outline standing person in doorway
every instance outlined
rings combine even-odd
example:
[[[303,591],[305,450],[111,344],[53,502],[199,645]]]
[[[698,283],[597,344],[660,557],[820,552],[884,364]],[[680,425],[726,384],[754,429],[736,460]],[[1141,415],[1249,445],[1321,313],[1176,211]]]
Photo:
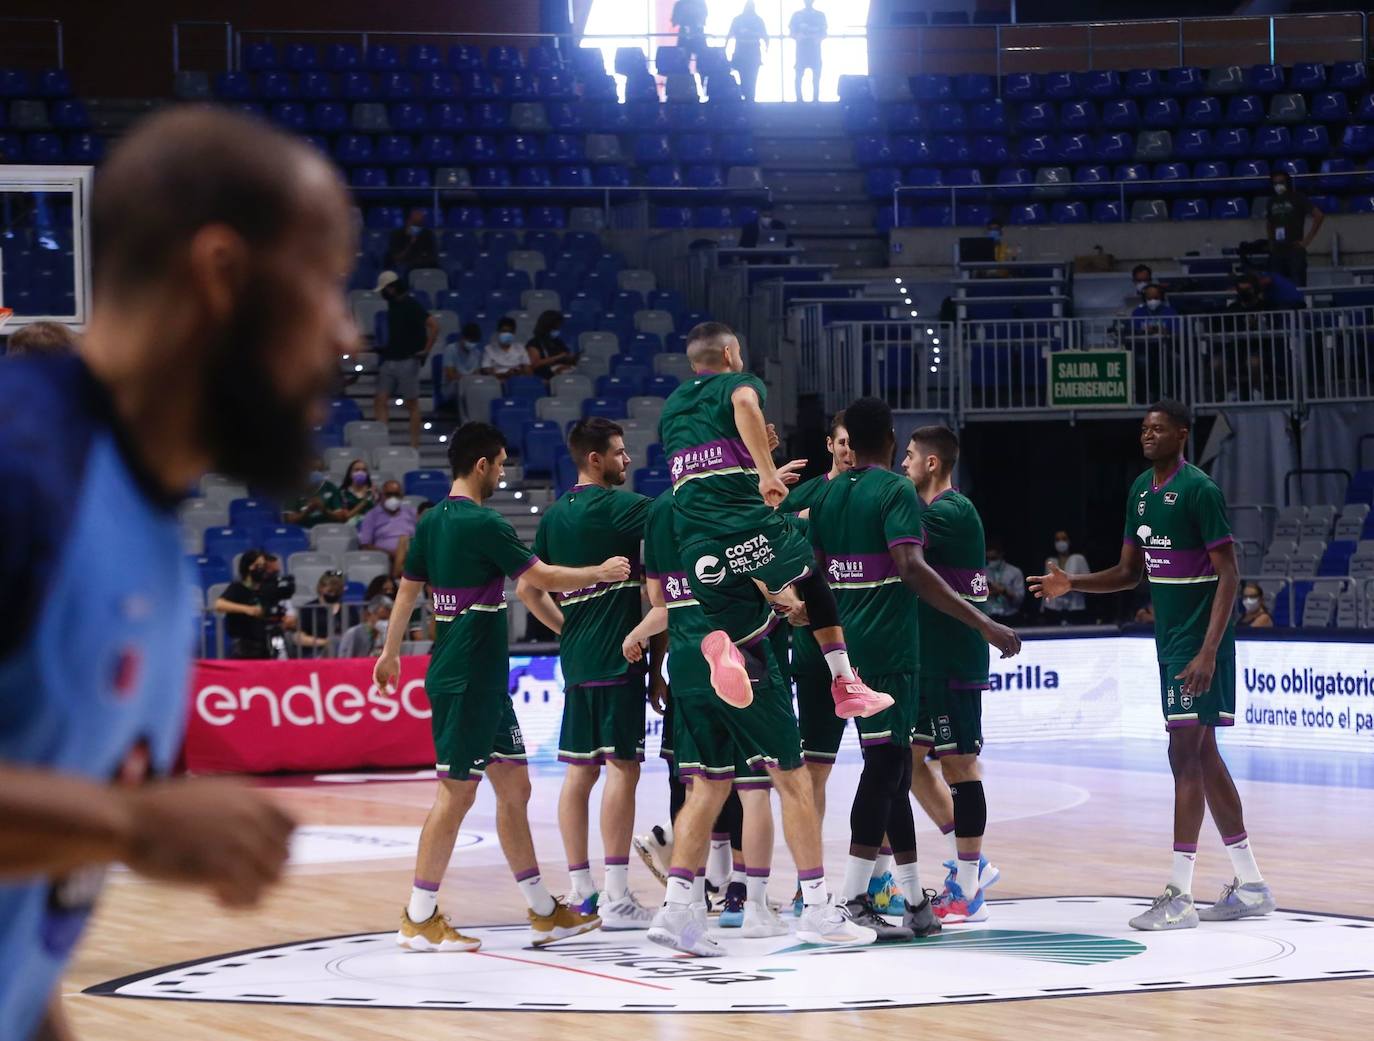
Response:
[[[812,75],[812,102],[818,101],[822,61],[821,57],[822,43],[828,33],[828,26],[825,14],[815,9],[813,0],[804,0],[804,8],[794,13],[789,23],[789,33],[796,42],[795,83],[795,101],[802,102],[802,85],[804,72],[809,69]]]
[[[756,100],[757,81],[764,54],[768,46],[767,27],[757,12],[754,0],[747,0],[741,13],[732,20],[727,37],[727,44],[732,37],[735,43],[731,58],[731,65],[736,71],[745,100],[752,101]]]
[[[1267,236],[1269,241],[1269,266],[1272,273],[1286,277],[1299,288],[1307,285],[1307,249],[1318,233],[1324,221],[1324,213],[1304,194],[1294,190],[1290,174],[1285,170],[1275,170],[1271,179],[1272,192],[1266,213]],[[1307,225],[1309,216],[1311,220],[1310,231]]]
[[[419,380],[421,368],[438,335],[438,322],[411,293],[405,280],[393,271],[384,271],[378,277],[376,288],[387,301],[388,333],[386,343],[379,346],[380,363],[374,409],[375,421],[388,423],[390,400],[397,399],[408,412],[411,447],[418,449],[422,424],[419,402]]]

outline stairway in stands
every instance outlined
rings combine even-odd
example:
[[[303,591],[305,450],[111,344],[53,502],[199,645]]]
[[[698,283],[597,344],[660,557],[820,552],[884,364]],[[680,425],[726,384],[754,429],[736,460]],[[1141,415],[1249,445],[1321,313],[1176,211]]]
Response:
[[[875,206],[866,196],[863,174],[853,161],[851,142],[843,127],[841,106],[834,104],[758,104],[754,117],[755,146],[765,185],[773,191],[774,215],[785,223],[796,244],[804,249],[804,260],[811,263],[833,263],[844,269],[885,267],[887,263],[887,238],[874,227]]]

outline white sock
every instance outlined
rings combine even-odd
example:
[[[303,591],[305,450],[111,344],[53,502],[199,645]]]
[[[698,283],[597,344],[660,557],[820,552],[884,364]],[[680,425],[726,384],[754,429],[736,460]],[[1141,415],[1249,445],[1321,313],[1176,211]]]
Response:
[[[551,914],[555,908],[555,901],[546,889],[538,872],[537,871],[524,878],[517,877],[516,881],[521,893],[530,909],[537,915],[544,916]]]
[[[854,899],[867,893],[869,881],[873,873],[874,860],[849,855],[847,859],[840,897],[844,901]]]
[[[767,874],[761,875],[750,873],[746,879],[747,900],[752,903],[767,906],[767,888],[769,879]]]
[[[592,878],[590,868],[587,864],[576,868],[569,868],[570,888],[573,893],[580,896],[589,896],[595,892],[595,888]]]
[[[1230,837],[1230,841],[1226,843],[1226,848],[1231,860],[1236,878],[1243,884],[1262,882],[1263,880],[1256,863],[1252,848],[1245,832],[1239,836]]]
[[[952,861],[957,861],[958,855],[957,840],[954,834],[954,828],[951,821],[947,831],[942,826],[941,831],[942,836],[947,840],[949,848],[949,855],[946,859]]]
[[[826,645],[831,648],[823,653],[833,679],[837,678],[852,679],[854,675],[845,644]]]
[[[674,840],[673,825],[670,820],[666,823],[658,826],[658,830],[662,833],[664,845],[672,845]]]
[[[704,904],[706,899],[705,889],[706,881],[706,877],[704,873],[697,873],[694,877],[691,884],[691,902],[695,904]]]
[[[815,872],[815,877],[805,878],[800,878],[799,883],[802,893],[804,907],[828,904],[831,899],[823,873]]]
[[[710,847],[706,869],[706,876],[715,888],[722,888],[728,879],[732,866],[732,855],[728,834],[718,838],[713,836],[710,842]]]
[[[693,901],[694,883],[693,879],[684,875],[670,873],[667,883],[665,904],[680,908],[688,905]]]
[[[608,902],[614,902],[624,898],[628,893],[628,876],[629,868],[628,863],[620,864],[613,864],[608,862],[605,867],[605,892]]]
[[[979,890],[979,869],[980,863],[978,854],[962,854],[957,854],[956,865],[956,881],[967,900],[972,900]]]
[[[1173,863],[1170,884],[1178,888],[1181,893],[1187,895],[1191,894],[1196,856],[1196,848],[1191,849],[1180,849],[1176,843],[1173,854]]]
[[[729,878],[729,884],[747,884],[747,876],[745,868],[741,866],[733,866]]]
[[[407,914],[411,921],[417,924],[425,922],[433,915],[437,908],[438,894],[437,886],[433,888],[418,886],[413,886],[407,908]]]
[[[874,863],[872,878],[878,878],[892,871],[894,861],[891,852],[885,853],[880,852]]]
[[[894,864],[894,876],[905,897],[908,907],[914,908],[920,905],[924,898],[920,883],[918,862],[914,860],[907,864]]]

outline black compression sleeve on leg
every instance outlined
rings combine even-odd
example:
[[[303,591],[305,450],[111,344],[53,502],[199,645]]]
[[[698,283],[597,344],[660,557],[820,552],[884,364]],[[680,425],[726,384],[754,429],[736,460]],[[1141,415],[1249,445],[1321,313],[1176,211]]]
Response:
[[[733,788],[722,807],[712,829],[712,833],[730,833],[731,849],[740,849],[742,830],[742,805]]]
[[[910,789],[912,769],[912,758],[908,748],[897,748],[901,755],[903,765],[902,772],[889,807],[887,830],[889,845],[895,853],[915,852],[917,847],[913,812],[910,799],[906,797]]]
[[[686,786],[678,775],[676,769],[672,769],[669,776],[670,798],[670,821],[674,822],[685,803],[686,795]]]
[[[794,584],[806,607],[809,620],[808,628],[813,632],[826,628],[839,626],[840,622],[837,605],[824,574],[814,571],[805,578]]]
[[[888,831],[892,804],[899,795],[905,803],[905,788],[901,787],[903,758],[909,762],[909,751],[889,743],[863,749],[864,764],[851,809],[851,842],[857,846],[878,848],[883,844],[883,836]]]
[[[987,810],[983,783],[979,780],[960,782],[950,787],[954,810],[956,838],[978,838],[983,836],[986,828]]]

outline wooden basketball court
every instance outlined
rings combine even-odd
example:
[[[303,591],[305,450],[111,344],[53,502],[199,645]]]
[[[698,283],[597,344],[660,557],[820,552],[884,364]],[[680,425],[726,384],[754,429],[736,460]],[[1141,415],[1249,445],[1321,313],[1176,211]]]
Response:
[[[1055,955],[1039,960],[996,952],[969,958],[945,946],[890,952],[882,965],[851,954],[827,956],[821,977],[839,1011],[791,1012],[766,988],[798,987],[780,975],[747,1000],[723,985],[714,1016],[670,1011],[680,987],[662,975],[629,981],[643,1013],[531,1012],[562,987],[590,993],[627,974],[587,947],[595,962],[536,963],[517,932],[499,933],[486,963],[466,954],[392,955],[380,939],[371,945],[402,976],[426,977],[481,965],[481,988],[509,991],[510,1009],[470,1009],[461,979],[428,1004],[389,1009],[395,999],[358,997],[346,986],[367,987],[366,972],[337,971],[339,995],[315,990],[319,1005],[294,1004],[306,970],[281,954],[255,954],[226,964],[262,958],[256,978],[272,999],[200,1000],[193,982],[215,974],[194,968],[145,981],[163,1001],[83,993],[86,988],[184,963],[260,948],[393,930],[413,874],[409,834],[423,822],[434,784],[427,780],[294,781],[273,783],[272,791],[306,826],[311,847],[259,911],[230,914],[195,893],[115,875],[64,986],[66,1009],[80,1037],[110,1041],[269,1039],[273,1041],[408,1041],[427,1036],[488,1038],[518,1031],[522,1037],[745,1038],[778,1028],[799,1039],[913,1035],[1000,1039],[1066,1034],[1079,1037],[1366,1038],[1374,1017],[1374,922],[1374,890],[1367,883],[1374,836],[1369,763],[1285,761],[1273,753],[1231,755],[1259,862],[1283,909],[1343,916],[1288,915],[1285,922],[1253,920],[1158,936],[1136,961],[1119,954],[1140,940],[1111,903],[1032,901],[1044,897],[1153,897],[1166,880],[1170,854],[1171,788],[1161,743],[1028,747],[985,755],[990,821],[987,851],[1002,870],[989,922],[945,930],[1000,930],[984,936],[1044,936],[1052,924],[1058,951],[1085,942],[1103,958]],[[441,906],[459,926],[523,922],[524,910],[497,848],[490,790],[485,786],[466,827],[479,842],[458,850],[441,894]],[[567,885],[555,818],[559,768],[535,768],[532,820],[546,879],[555,893]],[[832,777],[825,843],[832,882],[837,882],[846,845],[847,810],[858,767],[843,762]],[[1230,865],[1209,822],[1204,828],[1194,893],[1207,903],[1230,877]],[[638,831],[667,812],[663,765],[648,763],[641,783]],[[842,1002],[898,1005],[914,999],[931,974],[956,963],[961,989],[915,1007],[845,1007]],[[950,843],[926,823],[921,831],[923,884],[938,888]],[[790,899],[795,869],[779,837],[771,896]],[[588,936],[608,948],[639,947],[650,960],[669,956],[637,933]],[[631,883],[646,903],[661,901],[662,888],[636,861]],[[1308,939],[1320,931],[1327,954],[1305,962]],[[787,938],[773,946],[760,964],[783,962]],[[871,966],[889,974],[883,994],[874,994]],[[1128,973],[1114,984],[1095,983],[1097,972]],[[1014,927],[1021,919],[1039,921],[1038,931]],[[1099,985],[1120,986],[1121,992],[1093,993]],[[408,981],[391,979],[393,996]],[[1096,962],[1121,958],[1105,971]]]

